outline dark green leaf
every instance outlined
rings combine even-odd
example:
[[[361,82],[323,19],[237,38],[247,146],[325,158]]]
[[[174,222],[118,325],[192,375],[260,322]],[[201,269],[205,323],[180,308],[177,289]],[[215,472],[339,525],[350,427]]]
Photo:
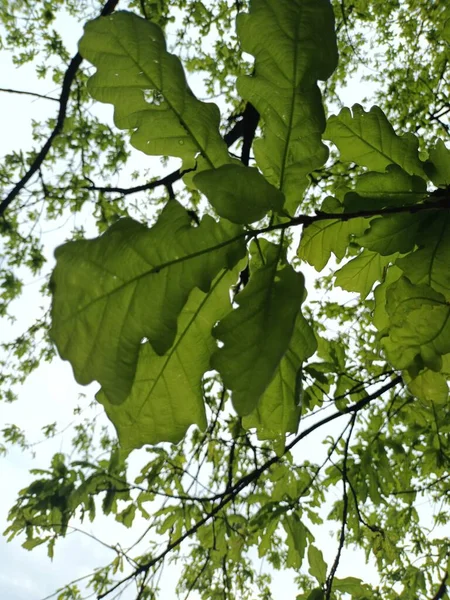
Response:
[[[206,196],[219,215],[235,223],[248,224],[261,219],[270,211],[280,212],[284,202],[284,196],[261,175],[257,169],[235,165],[225,165],[213,170],[205,170],[194,177],[194,183]]]
[[[261,397],[275,376],[280,363],[289,347],[300,305],[304,297],[304,279],[302,274],[295,272],[291,266],[287,264],[282,248],[263,240],[258,244],[252,244],[252,260],[250,264],[250,282],[236,298],[239,307],[224,317],[215,329],[214,334],[223,345],[212,358],[212,367],[219,371],[226,387],[232,391],[233,404],[240,415],[245,416],[255,409]]]

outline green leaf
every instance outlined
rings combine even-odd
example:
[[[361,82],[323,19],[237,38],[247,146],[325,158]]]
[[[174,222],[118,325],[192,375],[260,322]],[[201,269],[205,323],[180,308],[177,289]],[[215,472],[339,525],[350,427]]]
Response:
[[[393,264],[387,271],[383,282],[374,289],[375,308],[373,314],[373,322],[374,324],[380,332],[389,326],[390,322],[389,316],[386,309],[386,293],[390,286],[402,276],[402,271]]]
[[[333,252],[339,261],[345,256],[349,245],[350,239],[354,236],[362,235],[367,226],[367,220],[362,218],[357,218],[348,220],[338,220],[334,219],[317,221],[308,226],[303,228],[303,230],[298,251],[298,257],[303,260],[307,261],[310,265],[314,266],[317,271],[321,271],[327,263]],[[324,202],[321,208],[321,212],[335,213],[339,213],[343,212],[343,206],[336,198],[328,197]]]
[[[427,187],[425,180],[415,175],[410,175],[397,165],[392,164],[387,166],[385,173],[372,172],[364,173],[357,178],[354,191],[346,194],[344,200],[345,212],[355,212],[363,210],[375,210],[390,207],[400,206],[418,203],[426,197]]]
[[[450,44],[450,19],[447,19],[444,24],[442,31],[442,36],[445,41],[449,44]]]
[[[213,356],[211,364],[214,369],[218,370],[226,387],[232,391],[233,404],[240,416],[248,415],[255,407],[275,375],[280,362],[289,347],[300,305],[304,297],[304,276],[296,272],[286,261],[283,249],[263,239],[252,245],[252,260],[250,266],[251,280],[235,300],[239,308],[230,312],[215,328],[214,335],[224,344]]]
[[[233,266],[246,250],[242,239],[232,242],[240,233],[240,229],[227,222],[218,224],[209,216],[204,217],[199,227],[192,227],[189,215],[176,201],[170,201],[165,207],[155,225],[150,229],[130,219],[120,220],[103,235],[95,240],[84,240],[67,243],[56,250],[57,265],[52,276],[53,298],[51,335],[56,344],[61,357],[71,362],[77,381],[83,385],[98,380],[110,403],[117,404],[124,402],[131,390],[142,341],[147,339],[157,354],[164,355],[176,338],[177,318],[194,286],[207,293],[211,283],[222,268]]]
[[[384,172],[388,165],[395,164],[411,175],[416,175],[426,178],[423,165],[418,156],[418,140],[414,135],[409,133],[401,136],[396,135],[393,128],[380,108],[374,105],[367,113],[359,104],[355,104],[350,112],[350,108],[343,108],[340,113],[329,117],[324,137],[332,141],[339,149],[342,161],[355,163],[375,171]]]
[[[317,80],[325,80],[330,77],[337,65],[337,52],[332,8],[328,0],[252,0],[249,14],[238,15],[237,30],[244,51],[255,56],[255,71],[253,76],[239,76],[237,82],[237,89],[240,95],[254,105],[262,117],[264,136],[254,143],[254,151],[257,162],[269,182],[284,192],[286,199],[286,209],[289,214],[294,214],[308,183],[307,174],[320,167],[327,161],[328,149],[320,140],[326,124]]]
[[[304,598],[307,598],[307,600],[323,600],[325,599],[325,595],[322,589],[318,588],[312,590],[308,596],[305,595]],[[299,598],[298,595],[297,598]]]
[[[365,299],[372,289],[375,282],[382,280],[385,268],[395,256],[384,257],[378,253],[364,249],[357,257],[351,260],[335,273],[335,284],[348,291],[361,293],[362,299]]]
[[[98,68],[97,72],[89,79],[88,88],[92,96],[98,101],[114,105],[114,120],[117,128],[133,130],[130,144],[149,155],[167,155],[183,158],[183,168],[192,168],[196,165],[197,170],[216,167],[231,161],[225,143],[219,133],[220,114],[217,105],[210,103],[204,103],[197,100],[188,85],[179,58],[167,52],[162,30],[154,23],[127,12],[118,12],[111,16],[98,18],[88,23],[79,45],[80,54]]]
[[[404,375],[406,381],[409,389],[412,394],[424,401],[431,402],[444,405],[448,402],[449,396],[448,380],[443,374],[435,372],[429,369],[426,369],[418,374],[415,378],[411,380]]]
[[[313,330],[300,312],[297,317],[291,341],[277,369],[274,377],[261,398],[255,410],[242,420],[243,427],[247,429],[256,427],[259,439],[282,439],[284,448],[284,440],[286,433],[296,433],[302,410],[301,402],[302,386],[302,364],[309,357],[313,355],[317,348],[317,343]]]
[[[406,253],[413,249],[415,244],[415,239],[420,228],[424,217],[419,213],[413,214],[395,214],[383,217],[376,218],[371,220],[370,226],[365,233],[357,238],[358,244],[384,256],[388,256],[397,253]]]
[[[342,579],[338,578],[334,578],[333,583],[333,588],[343,593],[350,594],[352,598],[362,598],[367,599],[371,597],[372,595],[370,588],[359,579],[354,577],[347,577]]]
[[[116,521],[122,523],[125,527],[130,528],[132,525],[135,517],[136,511],[136,507],[134,504],[130,504],[130,505],[116,515]]]
[[[260,542],[258,546],[258,557],[260,558],[264,557],[271,548],[273,542],[274,534],[278,526],[279,520],[278,518],[273,518],[269,523],[264,531],[263,527],[259,527],[259,532],[261,537]]]
[[[196,289],[192,291],[186,304],[180,314],[178,321],[177,336],[172,347],[165,355],[159,356],[148,343],[141,345],[135,379],[129,396],[124,403],[118,406],[108,401],[104,394],[98,394],[97,398],[104,406],[108,416],[116,428],[123,453],[125,454],[146,444],[154,444],[164,441],[177,443],[182,439],[190,425],[196,424],[203,430],[206,426],[206,417],[201,383],[203,375],[209,368],[211,356],[216,349],[216,343],[211,333],[214,324],[230,310],[229,289],[236,282],[238,270],[220,273],[207,293]]]
[[[321,584],[324,584],[326,580],[327,566],[323,558],[322,552],[317,548],[314,545],[310,544],[308,548],[309,573]]]
[[[223,165],[217,169],[204,171],[194,176],[194,182],[200,191],[206,195],[209,201],[219,215],[235,223],[248,224],[261,219],[270,211],[280,212],[284,202],[284,196],[261,175],[257,169],[236,165]]]
[[[283,525],[287,535],[286,541],[288,549],[286,561],[286,567],[299,570],[302,564],[307,544],[308,531],[296,513],[291,514],[293,515],[284,515],[283,520]]]
[[[426,284],[444,295],[446,299],[450,301],[450,216],[447,210],[434,212],[425,217],[421,216],[421,226],[416,235],[416,243],[419,248],[407,256],[397,260],[396,265],[402,269],[411,282],[418,284]]]
[[[450,186],[450,150],[445,145],[443,141],[439,139],[429,153],[429,160],[425,164],[425,169],[429,177],[435,186],[444,188]],[[450,19],[449,21],[449,30],[450,28]]]
[[[22,543],[23,548],[28,550],[29,551],[34,549],[34,548],[47,542],[49,538],[45,537],[47,538],[29,538]]]
[[[403,277],[387,289],[387,302],[386,306],[390,320],[389,335],[382,340],[389,360],[396,368],[405,369],[414,365],[417,359],[422,360],[422,364],[435,371],[439,371],[442,365],[442,356],[450,352],[450,307],[443,296],[426,285],[415,286],[407,279]]]

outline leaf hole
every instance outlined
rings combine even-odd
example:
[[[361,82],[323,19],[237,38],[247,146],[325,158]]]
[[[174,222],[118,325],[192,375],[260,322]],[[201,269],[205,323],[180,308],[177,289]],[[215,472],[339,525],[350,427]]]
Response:
[[[164,97],[160,92],[156,90],[152,90],[144,89],[143,92],[145,101],[150,104],[154,105],[155,106],[160,106],[164,101]]]

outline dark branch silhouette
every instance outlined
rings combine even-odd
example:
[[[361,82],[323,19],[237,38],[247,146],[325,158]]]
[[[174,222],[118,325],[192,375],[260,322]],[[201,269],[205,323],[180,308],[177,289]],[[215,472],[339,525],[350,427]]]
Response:
[[[350,426],[350,430],[345,443],[343,465],[342,471],[343,497],[343,507],[342,520],[337,553],[329,574],[326,581],[326,585],[325,600],[330,600],[332,591],[332,587],[335,575],[337,571],[345,541],[345,532],[347,524],[348,510],[348,492],[347,487],[348,483],[348,477],[347,466],[350,442],[354,427],[357,413],[353,413],[353,414],[349,424]]]
[[[443,599],[447,591],[447,586],[448,572],[446,571],[443,578],[440,586],[437,592],[433,597],[431,600],[439,600]]]
[[[15,94],[21,95],[25,95],[56,102],[60,103],[60,99],[49,96],[46,95],[33,92],[26,91],[6,88],[0,88],[0,92],[10,93]]]
[[[225,142],[228,148],[235,143],[238,139],[243,138],[244,142],[242,150],[242,162],[246,165],[248,165],[250,150],[259,120],[259,114],[251,104],[247,102],[247,105],[241,116],[242,118],[236,122],[232,129],[223,136]],[[124,196],[155,189],[162,186],[170,189],[173,183],[181,179],[185,173],[190,172],[177,169],[163,178],[151,181],[141,185],[124,188],[116,186],[99,186],[92,182],[85,188],[91,191],[96,191],[104,193],[116,193]]]
[[[5,211],[26,185],[31,178],[37,173],[51,148],[54,140],[62,131],[66,115],[69,98],[72,84],[75,78],[83,59],[79,53],[76,53],[71,60],[64,76],[61,92],[59,99],[59,109],[55,126],[46,141],[30,166],[27,172],[0,203],[0,216],[4,215]],[[111,14],[117,5],[119,0],[108,0],[99,15],[104,16]]]

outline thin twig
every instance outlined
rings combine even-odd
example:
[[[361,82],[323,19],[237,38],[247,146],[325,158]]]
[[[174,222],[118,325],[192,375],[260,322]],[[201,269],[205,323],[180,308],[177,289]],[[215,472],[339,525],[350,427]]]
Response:
[[[3,200],[0,204],[0,216],[2,216],[12,202],[24,188],[30,179],[37,173],[51,148],[55,139],[61,132],[63,128],[72,84],[83,60],[81,54],[77,52],[71,60],[64,76],[59,103],[60,104],[55,126],[45,143],[37,155],[26,173]],[[113,12],[119,0],[108,0],[101,11],[101,16],[105,16]]]
[[[354,412],[350,421],[350,430],[345,444],[342,474],[343,492],[343,505],[342,522],[338,547],[335,559],[328,576],[326,582],[325,600],[330,600],[331,596],[333,582],[339,563],[345,541],[345,532],[347,523],[348,509],[348,496],[347,485],[348,481],[347,466],[349,447],[352,434],[356,419],[357,413]]]
[[[89,179],[90,185],[84,188],[90,191],[96,191],[107,194],[113,193],[117,193],[123,196],[134,194],[143,191],[152,190],[162,186],[169,190],[174,183],[182,178],[183,175],[194,169],[184,170],[177,169],[163,178],[151,181],[140,185],[127,188],[114,186],[99,186]],[[247,120],[243,118],[234,125],[232,129],[223,136],[224,141],[228,147],[232,146],[238,139],[244,136],[246,132]]]
[[[206,558],[200,570],[190,585],[184,600],[188,600],[189,597],[191,592],[195,586],[205,570],[207,566],[210,559],[211,550],[208,550]]]
[[[10,93],[14,94],[25,95],[39,98],[56,102],[60,103],[60,99],[45,95],[33,92],[31,92],[20,90],[5,88],[0,88],[0,92]]]
[[[197,532],[201,527],[214,517],[226,506],[244,489],[259,477],[272,466],[277,463],[294,447],[303,439],[316,430],[325,425],[347,414],[355,414],[362,410],[374,400],[378,398],[396,386],[402,383],[402,378],[399,375],[375,392],[368,395],[353,405],[346,408],[342,411],[336,412],[328,416],[317,422],[299,434],[287,445],[283,454],[274,456],[268,460],[259,468],[244,476],[236,482],[229,492],[211,511],[206,514],[183,534],[179,538],[168,544],[165,550],[155,557],[140,566],[136,570],[114,584],[110,589],[98,596],[98,600],[101,600],[132,579],[142,573],[145,573],[156,564],[165,558],[170,551],[179,546],[187,539]]]

